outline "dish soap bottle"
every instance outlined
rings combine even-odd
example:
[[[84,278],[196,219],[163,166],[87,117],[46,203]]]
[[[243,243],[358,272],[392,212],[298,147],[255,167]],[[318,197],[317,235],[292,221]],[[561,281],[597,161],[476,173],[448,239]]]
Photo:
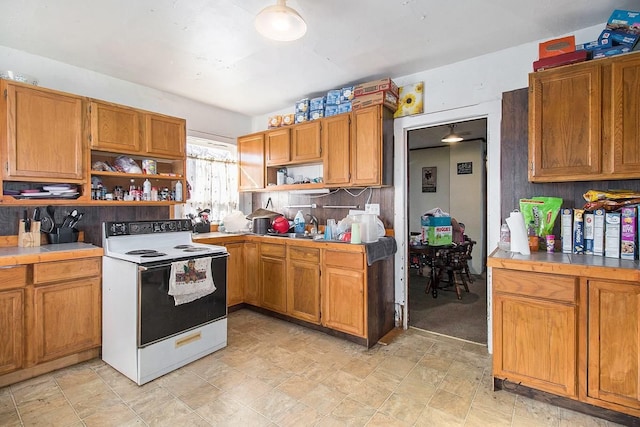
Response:
[[[303,214],[301,210],[298,210],[298,211],[294,218],[294,229],[295,233],[304,233],[306,224],[305,223],[305,219]]]

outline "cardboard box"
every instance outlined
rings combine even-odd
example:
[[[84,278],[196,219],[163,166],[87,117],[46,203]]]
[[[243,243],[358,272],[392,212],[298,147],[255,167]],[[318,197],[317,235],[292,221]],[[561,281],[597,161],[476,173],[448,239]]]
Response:
[[[593,212],[594,216],[594,226],[593,249],[593,254],[597,256],[604,256],[604,241],[605,219],[605,213],[604,209],[597,209]]]
[[[293,125],[295,122],[295,114],[293,113],[288,114],[282,115],[282,125],[285,126]]]
[[[340,94],[341,96],[341,91],[339,90],[330,90],[327,92],[326,99],[326,106],[336,106],[340,103],[341,99]]]
[[[448,245],[452,244],[452,226],[445,226],[441,225],[439,226],[422,226],[423,234],[426,238],[426,240],[423,236],[423,241],[429,245],[434,246],[441,246]]]
[[[605,257],[612,258],[620,258],[620,229],[621,215],[617,212],[607,212],[605,215]]]
[[[451,221],[451,217],[447,216],[438,216],[440,217],[430,215],[426,215],[421,217],[421,226],[450,226],[452,225]]]
[[[621,10],[615,9],[606,24],[607,29],[631,33],[640,33],[640,12],[636,11]]]
[[[635,207],[623,207],[621,211],[620,242],[621,246],[620,253],[620,258],[625,259],[632,260],[636,259],[636,244],[637,228],[636,221],[637,215]]]
[[[389,91],[385,91],[381,92],[377,92],[369,95],[359,96],[355,98],[351,102],[351,106],[353,111],[363,108],[375,105],[383,105],[387,108],[394,112],[397,110],[398,98],[394,94]]]
[[[326,99],[325,95],[320,97],[312,98],[309,103],[309,110],[311,111],[315,111],[324,110],[325,106]]]
[[[573,209],[573,254],[584,254],[584,209]]]
[[[309,119],[312,120],[316,120],[324,117],[324,107],[323,109],[317,110],[311,110],[309,115]]]
[[[538,60],[533,63],[533,71],[541,71],[546,69],[553,68],[565,65],[582,62],[587,60],[589,55],[589,51],[585,50],[578,50],[573,52],[557,55],[552,57],[544,58]]]
[[[268,128],[276,128],[281,126],[282,124],[283,119],[281,115],[273,115],[275,116],[270,116],[268,120]]]
[[[303,98],[295,103],[295,109],[294,111],[297,117],[298,112],[299,113],[305,113],[309,111],[309,102],[310,102],[309,98]]]
[[[299,112],[295,114],[295,123],[302,123],[308,121],[309,121],[309,111],[305,111],[307,112]]]
[[[606,48],[592,50],[592,59],[597,59],[612,56],[618,55],[624,53],[630,52],[632,49],[627,46],[617,45],[619,46],[614,46]]]
[[[355,96],[354,93],[354,86],[347,86],[349,87],[344,87],[340,89],[340,103],[348,102],[352,101]]]
[[[594,213],[585,211],[583,216],[584,224],[584,253],[588,255],[594,255],[594,248],[593,250],[594,243]]]
[[[338,110],[339,106],[337,105],[326,105],[325,107],[324,116],[327,117],[328,117],[339,114]]]
[[[606,41],[610,41],[612,46],[620,46],[618,45],[626,46],[633,49],[637,42],[640,37],[640,34],[631,34],[619,31],[607,30],[603,30],[598,40],[602,42]]]
[[[566,53],[575,52],[575,36],[571,35],[565,37],[554,39],[539,43],[539,59],[555,56]]]
[[[573,210],[569,208],[565,208],[561,210],[561,229],[562,251],[564,253],[573,253]]]
[[[338,105],[338,114],[340,114],[350,112],[352,111],[352,101],[346,101]]]
[[[378,92],[384,91],[388,91],[395,95],[397,99],[399,96],[399,89],[395,82],[389,78],[382,79],[371,81],[365,83],[359,84],[354,87],[354,94],[355,98],[368,95]]]
[[[608,38],[605,39],[592,41],[590,42],[576,45],[576,50],[585,50],[589,51],[597,49],[607,48],[612,46],[612,40]]]

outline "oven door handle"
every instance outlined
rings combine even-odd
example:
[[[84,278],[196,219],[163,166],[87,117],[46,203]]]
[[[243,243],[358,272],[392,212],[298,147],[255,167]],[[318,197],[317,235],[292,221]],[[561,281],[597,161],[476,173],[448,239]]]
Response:
[[[139,265],[138,267],[138,271],[140,272],[147,271],[151,269],[156,269],[160,268],[171,267],[172,264],[164,264],[160,265],[155,265],[151,267],[147,267]]]

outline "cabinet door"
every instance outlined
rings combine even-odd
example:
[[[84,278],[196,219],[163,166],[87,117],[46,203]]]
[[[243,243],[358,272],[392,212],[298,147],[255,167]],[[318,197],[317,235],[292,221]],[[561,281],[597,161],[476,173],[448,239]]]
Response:
[[[380,185],[382,181],[382,128],[381,110],[382,106],[375,106],[358,110],[352,113],[352,118],[353,122],[352,127],[351,152],[351,184],[356,186],[363,185]]]
[[[92,278],[51,285],[38,286],[33,289],[33,300],[29,302],[32,306],[34,327],[32,333],[32,341],[28,343],[33,358],[32,363],[38,363],[51,360],[81,351],[93,348],[101,344],[101,302],[100,277]]]
[[[493,371],[494,376],[523,384],[534,388],[569,397],[575,397],[577,392],[577,309],[575,302],[576,287],[574,278],[551,275],[500,270],[493,268],[493,282],[494,286],[493,301],[493,337],[494,342]]]
[[[640,132],[638,132],[638,117],[640,117],[640,56],[636,54],[612,59],[611,72],[612,80],[610,92],[604,92],[608,96],[611,107],[610,124],[610,130],[612,141],[612,173],[621,174],[625,177],[638,178],[640,174]]]
[[[300,248],[290,247],[288,256],[287,265],[288,274],[287,279],[287,310],[288,314],[299,319],[318,324],[320,323],[320,260],[319,249],[309,248]]]
[[[563,67],[529,74],[529,180],[533,182],[592,180],[594,175],[602,173],[602,147],[602,67],[596,61],[567,67]]]
[[[588,280],[588,307],[588,383],[587,392],[590,397],[634,408],[640,410],[640,285],[636,283],[629,283],[598,280]]]
[[[293,126],[291,130],[291,162],[318,162],[322,160],[321,121],[316,120]]]
[[[7,373],[18,369],[22,367],[23,357],[23,345],[24,315],[23,311],[24,297],[24,289],[16,289],[14,290],[0,292],[0,344],[0,374]]]
[[[325,148],[324,153],[324,183],[328,185],[345,185],[349,184],[350,178],[350,158],[351,114],[342,114],[322,119],[322,143]]]
[[[325,250],[324,255],[322,274],[322,325],[344,332],[362,337],[366,336],[366,280],[363,254],[337,251]]]
[[[244,254],[244,243],[231,243],[225,245],[229,254],[227,272],[227,306],[229,307],[243,302],[244,294],[243,288],[244,284],[245,261]]]
[[[260,268],[261,298],[260,305],[265,308],[282,313],[286,313],[286,300],[287,296],[286,291],[286,262],[285,255],[286,247],[282,244],[263,244],[260,245]]]
[[[250,242],[245,242],[244,247],[245,272],[244,281],[244,302],[258,306],[260,305],[260,277],[259,270],[260,266],[259,259],[259,247],[258,243]]]
[[[267,131],[265,134],[266,165],[278,165],[288,163],[290,160],[290,129],[288,128],[276,129],[278,130]]]
[[[186,120],[179,118],[147,113],[145,116],[145,142],[147,154],[169,157],[181,157],[185,155],[186,145]]]
[[[141,114],[135,109],[117,105],[93,101],[90,105],[91,129],[91,148],[95,150],[111,151],[118,152],[136,154],[141,152],[141,129],[140,118]]]
[[[38,178],[48,180],[80,180],[84,178],[84,173],[83,106],[82,98],[57,92],[11,84],[7,84],[5,96],[7,104],[7,130],[6,135],[7,165],[3,165],[3,177],[10,178]]]
[[[247,191],[264,188],[265,176],[264,139],[264,133],[258,133],[237,138],[239,181],[238,186],[240,191]]]

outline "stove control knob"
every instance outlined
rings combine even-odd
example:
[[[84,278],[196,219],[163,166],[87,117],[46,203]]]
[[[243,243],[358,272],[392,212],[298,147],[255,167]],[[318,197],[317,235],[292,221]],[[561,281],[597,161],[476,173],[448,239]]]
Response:
[[[169,222],[168,226],[171,231],[175,231],[176,229],[176,223],[174,222]]]

